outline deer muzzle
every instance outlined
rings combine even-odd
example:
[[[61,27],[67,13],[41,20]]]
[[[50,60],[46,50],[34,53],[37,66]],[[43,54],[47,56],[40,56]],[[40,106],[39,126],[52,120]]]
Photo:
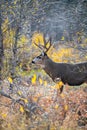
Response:
[[[35,64],[35,61],[32,61],[32,64]]]
[[[35,57],[32,61],[33,64],[36,64],[38,61],[37,57],[36,59]]]

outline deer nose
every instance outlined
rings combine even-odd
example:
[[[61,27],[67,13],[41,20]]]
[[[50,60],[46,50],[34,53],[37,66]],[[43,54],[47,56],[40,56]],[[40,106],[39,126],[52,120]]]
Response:
[[[36,64],[34,63],[36,62],[32,61],[33,64]]]

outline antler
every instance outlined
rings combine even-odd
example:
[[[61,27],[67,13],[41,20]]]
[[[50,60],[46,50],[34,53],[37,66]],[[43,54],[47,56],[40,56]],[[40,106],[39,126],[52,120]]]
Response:
[[[35,45],[40,48],[41,51],[42,49],[42,47],[34,42]]]
[[[51,37],[47,40],[49,41],[46,41],[45,36],[46,35],[43,35],[43,39],[44,45],[40,45],[39,43],[39,45],[34,42],[35,45],[40,48],[41,51],[45,49],[47,49],[43,52],[47,53],[51,47],[52,46],[51,41]],[[49,47],[47,47],[47,45],[49,42]],[[40,44],[40,40],[38,38],[38,40]]]
[[[39,44],[38,44],[34,42],[35,45],[40,48],[41,52],[43,50],[43,46],[41,45],[40,44],[40,40],[38,39]]]
[[[45,47],[46,49],[45,53],[47,53],[51,47],[52,46],[51,41],[51,36],[46,43]],[[47,47],[47,45],[49,42],[49,47]]]

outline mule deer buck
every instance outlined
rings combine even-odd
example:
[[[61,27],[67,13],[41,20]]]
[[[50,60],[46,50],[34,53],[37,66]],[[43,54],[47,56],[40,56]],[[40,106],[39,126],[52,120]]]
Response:
[[[64,83],[62,84],[67,84],[71,86],[80,85],[87,82],[87,62],[74,64],[64,63],[57,63],[53,61],[49,57],[47,54],[47,53],[51,47],[52,46],[51,42],[51,38],[50,37],[48,41],[46,41],[46,40],[44,36],[43,35],[44,45],[39,45],[41,44],[37,45],[35,42],[35,44],[42,52],[41,54],[33,59],[32,63],[38,65],[43,69],[44,69],[47,74],[51,77],[54,82],[58,82],[60,80]],[[60,93],[62,93],[64,85],[62,85],[60,89]],[[49,47],[47,47],[47,45],[49,42]]]

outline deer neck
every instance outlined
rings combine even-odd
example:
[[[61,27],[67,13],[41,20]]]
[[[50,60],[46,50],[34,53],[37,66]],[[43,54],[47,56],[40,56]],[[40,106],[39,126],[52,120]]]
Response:
[[[47,74],[51,77],[53,77],[53,71],[52,71],[54,68],[54,62],[49,58],[47,58],[44,63],[44,69]]]

